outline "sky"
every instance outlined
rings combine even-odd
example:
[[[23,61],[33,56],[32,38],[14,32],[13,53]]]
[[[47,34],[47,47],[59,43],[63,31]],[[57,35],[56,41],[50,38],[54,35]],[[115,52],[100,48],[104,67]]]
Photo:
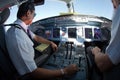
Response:
[[[73,0],[74,8],[75,12],[79,14],[90,15],[92,15],[100,17],[105,17],[109,19],[112,19],[113,11],[114,13],[113,6],[111,0]],[[35,11],[37,15],[35,17],[33,21],[33,22],[46,18],[54,16],[57,16],[61,14],[59,13],[68,12],[68,10],[65,2],[58,0],[45,0],[45,1],[44,5],[40,5],[35,7]],[[10,16],[6,22],[6,23],[10,24],[8,23],[12,23],[16,20],[16,16],[18,8],[17,6],[14,6],[10,8],[11,14],[10,12]]]

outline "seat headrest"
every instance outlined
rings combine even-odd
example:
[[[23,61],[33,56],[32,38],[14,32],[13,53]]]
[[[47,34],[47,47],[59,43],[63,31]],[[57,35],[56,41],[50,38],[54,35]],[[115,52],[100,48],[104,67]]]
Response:
[[[1,13],[0,11],[0,24],[3,24],[8,18],[10,14],[10,12],[9,8],[4,9]]]

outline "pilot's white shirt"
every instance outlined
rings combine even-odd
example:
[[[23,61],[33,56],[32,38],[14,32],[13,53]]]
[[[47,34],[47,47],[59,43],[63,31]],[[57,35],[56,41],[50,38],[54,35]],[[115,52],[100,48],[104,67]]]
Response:
[[[34,45],[30,38],[28,36],[22,29],[13,27],[10,27],[6,32],[6,43],[9,54],[11,59],[13,63],[20,75],[23,75],[27,73],[31,72],[37,68],[36,64],[34,60],[34,52],[33,45]],[[18,20],[15,21],[15,24],[20,24],[18,25],[24,26],[22,27],[26,30],[28,28],[24,27],[28,25],[25,25],[25,23],[18,19]],[[31,31],[31,36],[34,37],[34,35]]]
[[[111,31],[111,38],[110,43],[106,49],[106,52],[108,55],[113,64],[117,65],[118,64],[120,63],[120,6],[119,6],[116,12],[114,18],[113,16],[113,20],[111,28],[112,28]]]

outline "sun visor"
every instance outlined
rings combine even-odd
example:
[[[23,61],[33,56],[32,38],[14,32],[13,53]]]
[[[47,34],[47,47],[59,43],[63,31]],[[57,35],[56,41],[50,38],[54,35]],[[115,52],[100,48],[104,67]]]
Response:
[[[42,5],[43,5],[45,1],[43,0],[29,0],[35,4],[35,6]]]

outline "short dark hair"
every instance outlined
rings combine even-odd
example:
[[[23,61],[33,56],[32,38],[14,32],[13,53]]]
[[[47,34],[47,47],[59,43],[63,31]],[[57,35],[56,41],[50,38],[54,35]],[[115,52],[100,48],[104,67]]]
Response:
[[[26,14],[29,9],[31,12],[35,10],[34,3],[28,1],[23,3],[19,6],[19,8],[17,14],[17,18],[19,18],[19,19]]]

